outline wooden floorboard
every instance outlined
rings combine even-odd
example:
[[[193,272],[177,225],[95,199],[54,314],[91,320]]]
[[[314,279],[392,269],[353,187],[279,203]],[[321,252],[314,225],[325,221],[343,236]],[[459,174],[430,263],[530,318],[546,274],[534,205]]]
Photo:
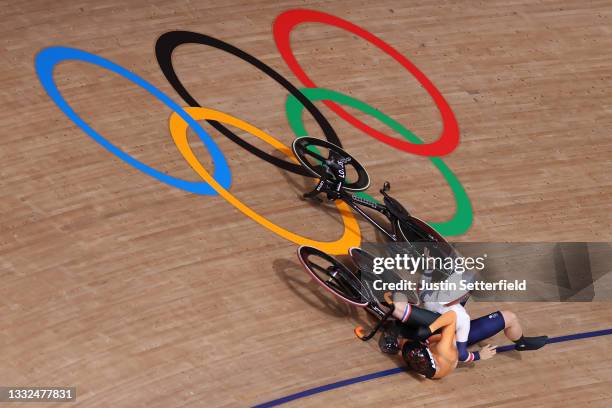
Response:
[[[294,8],[314,8],[344,18],[374,33],[405,55],[432,80],[455,112],[462,135],[458,148],[443,159],[464,185],[473,205],[474,223],[467,233],[451,238],[462,241],[612,241],[612,4],[608,1],[330,1],[92,1],[2,2],[0,9],[0,158],[0,351],[0,385],[54,385],[77,386],[79,407],[151,407],[250,406],[317,386],[398,366],[372,343],[357,342],[351,330],[365,315],[324,296],[308,279],[295,257],[296,245],[273,234],[218,197],[196,195],[164,185],[116,158],[88,137],[60,112],[36,79],[34,55],[47,46],[62,45],[87,50],[130,69],[184,105],[160,72],[154,54],[155,39],[170,29],[190,30],[218,37],[256,56],[299,85],[275,47],[271,26],[279,13]],[[458,371],[440,382],[421,381],[407,374],[399,374],[297,400],[292,406],[453,406],[490,407],[587,405],[609,407],[612,387],[611,336],[550,345],[539,353],[509,353]],[[304,24],[292,33],[292,45],[302,66],[319,85],[361,99],[398,120],[428,143],[436,140],[442,127],[435,104],[415,79],[384,53],[349,33],[319,24]],[[175,148],[167,128],[170,110],[142,89],[109,72],[81,62],[61,62],[53,76],[71,106],[112,143],[156,169],[192,181],[200,180]],[[283,111],[287,91],[251,66],[220,51],[187,44],[176,51],[173,59],[179,76],[201,105],[226,112],[256,125],[289,145],[294,138]],[[343,233],[338,212],[296,199],[308,182],[265,163],[203,124],[226,156],[233,173],[232,193],[264,216],[290,230],[314,239],[335,240]],[[394,195],[417,215],[432,223],[451,219],[456,208],[449,187],[429,159],[389,148],[349,125],[321,103],[316,104],[338,132],[346,149],[366,164],[375,188],[391,180]],[[528,332],[557,336],[612,327],[610,302],[565,304],[551,303],[470,304],[473,317],[500,307],[516,311]],[[190,132],[195,152],[207,168],[213,166],[209,156]],[[307,130],[314,136],[322,136],[315,122],[305,113]],[[374,240],[373,228],[360,222],[364,240]],[[349,111],[381,131],[386,128],[360,113]]]

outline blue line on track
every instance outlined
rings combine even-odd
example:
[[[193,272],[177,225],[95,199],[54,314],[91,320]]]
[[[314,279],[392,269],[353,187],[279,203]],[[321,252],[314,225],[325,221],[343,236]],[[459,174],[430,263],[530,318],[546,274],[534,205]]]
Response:
[[[388,376],[404,372],[406,368],[394,368],[373,373],[351,378],[328,384],[316,387],[296,393],[254,406],[253,408],[265,408],[278,406],[288,402],[303,398],[316,394],[347,386],[354,384]],[[612,329],[606,329],[602,330],[579,333],[550,338],[548,344],[589,338],[608,335],[612,335]],[[506,345],[497,348],[497,352],[506,352],[514,349],[514,345]]]

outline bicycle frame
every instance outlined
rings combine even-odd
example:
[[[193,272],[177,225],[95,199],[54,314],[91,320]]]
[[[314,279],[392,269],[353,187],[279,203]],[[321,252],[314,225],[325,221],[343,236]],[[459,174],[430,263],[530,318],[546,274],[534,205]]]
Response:
[[[294,140],[293,148],[297,158],[316,176],[320,179],[315,189],[303,195],[304,197],[322,201],[317,195],[325,193],[330,201],[339,199],[343,201],[389,239],[394,242],[446,242],[441,236],[425,223],[414,217],[396,200],[386,193],[391,189],[387,181],[379,192],[384,196],[384,204],[352,194],[352,191],[360,191],[366,189],[369,185],[369,177],[365,169],[346,152],[337,146],[314,138],[308,142],[305,137]],[[383,225],[363,209],[368,208],[382,214],[391,223],[388,227]],[[357,179],[353,182],[347,182],[347,165],[352,165],[358,171]],[[327,159],[323,155],[308,148],[308,143],[313,143],[309,146],[319,146],[330,149]],[[320,169],[314,170],[311,163],[300,157],[308,155],[315,159]],[[367,182],[363,181],[364,172]]]
[[[397,231],[390,231],[381,225],[363,210],[361,207],[366,207],[376,211],[384,215],[389,221],[393,230],[398,220],[386,206],[373,201],[371,201],[348,192],[343,188],[342,183],[344,179],[343,175],[338,175],[332,173],[339,182],[333,182],[328,180],[327,176],[321,179],[317,186],[313,191],[304,194],[304,198],[310,198],[317,199],[318,194],[322,193],[326,193],[329,200],[341,199],[343,201],[390,239],[395,242],[402,241],[398,236]],[[385,183],[385,187],[380,192],[384,194],[389,187],[389,183]],[[333,170],[329,167],[325,166],[329,170]]]
[[[392,226],[395,224],[395,219],[386,206],[380,204],[358,196],[355,194],[350,194],[343,190],[339,198],[341,199],[354,210],[394,242],[398,242],[397,232],[391,233],[365,212],[361,207],[362,206],[372,209],[384,215],[390,222]]]

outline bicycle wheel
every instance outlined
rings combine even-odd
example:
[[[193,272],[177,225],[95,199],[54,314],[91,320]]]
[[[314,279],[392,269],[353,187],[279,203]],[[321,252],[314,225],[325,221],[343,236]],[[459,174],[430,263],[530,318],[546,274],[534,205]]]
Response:
[[[327,141],[311,137],[302,137],[294,140],[292,146],[293,152],[303,166],[311,172],[314,177],[322,178],[326,173],[324,163],[342,159],[345,163],[345,169],[346,173],[343,187],[349,191],[362,191],[368,188],[370,184],[370,179],[368,174],[364,167],[353,157],[341,148]]]
[[[297,251],[298,256],[306,271],[310,273],[315,280],[327,290],[344,301],[350,304],[361,307],[366,307],[370,300],[364,287],[360,279],[345,266],[333,257],[315,248],[307,246],[300,246]]]

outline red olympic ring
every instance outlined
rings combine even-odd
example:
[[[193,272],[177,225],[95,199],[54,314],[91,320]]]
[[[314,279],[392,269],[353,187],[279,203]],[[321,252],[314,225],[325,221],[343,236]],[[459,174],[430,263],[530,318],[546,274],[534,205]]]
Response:
[[[304,22],[315,22],[334,26],[359,36],[380,49],[393,58],[409,71],[427,91],[434,101],[441,115],[443,123],[443,130],[438,140],[428,144],[415,144],[393,138],[369,126],[350,114],[338,105],[330,101],[323,101],[327,106],[345,120],[364,132],[386,144],[403,151],[424,156],[441,156],[452,152],[459,143],[459,129],[454,113],[442,95],[431,81],[412,63],[386,42],[360,27],[338,17],[318,11],[301,9],[295,9],[280,14],[274,22],[273,33],[278,50],[289,67],[297,77],[306,87],[319,88],[307,75],[297,61],[291,49],[290,40],[290,34],[294,27]]]

